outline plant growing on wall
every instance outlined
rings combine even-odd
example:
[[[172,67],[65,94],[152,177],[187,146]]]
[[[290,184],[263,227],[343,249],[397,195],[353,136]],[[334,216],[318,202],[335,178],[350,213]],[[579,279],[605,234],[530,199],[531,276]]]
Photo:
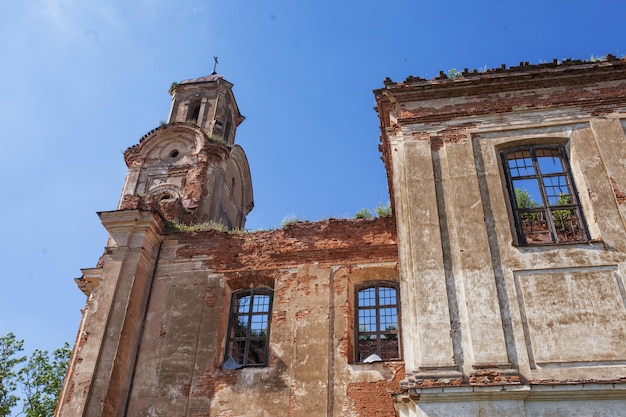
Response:
[[[448,69],[448,74],[447,74],[449,79],[454,79],[458,78],[462,76],[462,73],[454,68],[453,68],[449,70]]]
[[[375,212],[378,217],[385,217],[390,216],[392,215],[392,211],[390,202],[388,202],[385,206],[381,203],[379,203],[377,207],[373,208]]]
[[[370,210],[366,208],[363,208],[356,213],[354,217],[356,219],[371,219],[373,216]]]
[[[283,228],[289,225],[295,223],[303,221],[301,220],[294,214],[289,214],[284,217],[281,222],[281,228]]]

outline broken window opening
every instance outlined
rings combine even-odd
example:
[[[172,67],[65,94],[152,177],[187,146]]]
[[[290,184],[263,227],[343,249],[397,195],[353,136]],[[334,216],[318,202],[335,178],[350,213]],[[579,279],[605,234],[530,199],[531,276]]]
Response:
[[[399,336],[399,308],[397,283],[387,282],[367,283],[357,289],[356,298],[356,357],[358,362],[362,362],[373,355],[377,355],[383,360],[400,359]]]
[[[232,296],[225,360],[232,358],[238,364],[242,366],[263,366],[267,364],[268,358],[270,315],[271,317],[273,291],[269,289],[254,288],[235,292]]]
[[[174,196],[168,193],[163,193],[158,197],[158,201],[160,202],[169,200],[173,200],[174,198]]]
[[[584,242],[589,240],[589,236],[569,166],[566,151],[563,146],[532,145],[527,147],[508,150],[501,153],[515,224],[519,245]]]
[[[199,118],[199,114],[201,105],[201,99],[197,99],[190,103],[187,114],[186,121],[191,123],[196,124]]]
[[[232,115],[229,113],[228,113],[223,137],[226,142],[230,143],[230,133],[232,125]]]

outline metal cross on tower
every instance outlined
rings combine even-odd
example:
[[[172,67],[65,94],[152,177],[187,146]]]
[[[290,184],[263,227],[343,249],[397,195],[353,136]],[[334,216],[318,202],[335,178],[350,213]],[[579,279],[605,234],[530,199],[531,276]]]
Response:
[[[213,75],[217,74],[216,69],[216,67],[218,63],[218,57],[216,56],[212,57],[214,58],[214,66],[212,74]]]

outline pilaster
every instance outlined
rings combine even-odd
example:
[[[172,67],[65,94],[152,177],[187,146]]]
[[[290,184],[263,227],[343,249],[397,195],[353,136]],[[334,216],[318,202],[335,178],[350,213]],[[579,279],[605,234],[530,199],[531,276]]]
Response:
[[[84,314],[84,321],[74,357],[76,375],[69,375],[68,384],[77,396],[78,383],[82,388],[83,400],[60,405],[57,415],[61,417],[86,416],[92,417],[103,416],[111,417],[124,415],[149,294],[161,240],[162,220],[154,213],[136,210],[99,212],[102,223],[111,235],[102,264],[100,285],[92,290]]]
[[[430,143],[426,140],[418,140],[411,137],[391,144],[394,150],[392,162],[394,171],[399,174],[394,180],[396,213],[398,221],[399,247],[401,262],[401,294],[403,307],[402,328],[405,333],[403,349],[408,379],[412,382],[412,374],[417,378],[440,378],[442,374],[448,377],[459,377],[450,328],[451,319],[448,301],[448,294],[444,262],[441,251],[442,239],[439,221],[440,216],[437,198]]]

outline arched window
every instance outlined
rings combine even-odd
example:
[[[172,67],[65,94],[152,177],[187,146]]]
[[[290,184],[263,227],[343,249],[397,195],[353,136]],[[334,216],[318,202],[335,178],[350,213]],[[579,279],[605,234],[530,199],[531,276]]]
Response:
[[[264,288],[255,288],[238,291],[232,294],[225,360],[228,360],[230,356],[239,366],[261,366],[266,365],[268,360],[269,330],[272,308],[273,290]]]
[[[186,121],[193,123],[197,123],[199,116],[201,104],[201,100],[199,99],[194,99],[189,105],[187,114],[186,119]]]
[[[399,338],[399,308],[397,283],[379,281],[371,283],[367,283],[357,288],[356,297],[356,358],[358,362],[370,362],[377,355],[383,360],[400,359]]]
[[[514,217],[518,241],[520,245],[554,243],[583,242],[589,240],[589,237],[570,169],[565,148],[561,146],[541,145],[533,145],[509,150],[501,152]]]

